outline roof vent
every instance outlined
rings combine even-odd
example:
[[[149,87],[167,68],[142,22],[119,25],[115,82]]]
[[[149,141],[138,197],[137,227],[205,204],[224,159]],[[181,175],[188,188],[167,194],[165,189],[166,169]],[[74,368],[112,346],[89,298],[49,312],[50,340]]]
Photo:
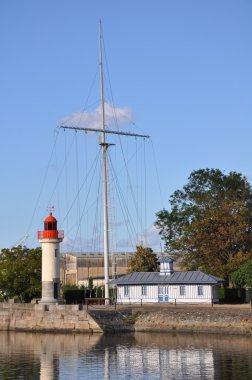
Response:
[[[173,264],[174,260],[168,257],[164,256],[160,259],[160,275],[169,275],[173,273],[174,272],[173,268]]]

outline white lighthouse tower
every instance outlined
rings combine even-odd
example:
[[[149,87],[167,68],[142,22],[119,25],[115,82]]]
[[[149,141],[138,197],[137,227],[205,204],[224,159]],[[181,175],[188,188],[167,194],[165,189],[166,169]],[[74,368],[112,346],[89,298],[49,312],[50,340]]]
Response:
[[[57,231],[57,220],[52,215],[51,211],[50,214],[44,221],[44,231],[38,231],[38,239],[42,245],[42,297],[40,302],[47,304],[57,303],[60,299],[60,258],[59,243],[63,241],[64,235],[64,231]]]

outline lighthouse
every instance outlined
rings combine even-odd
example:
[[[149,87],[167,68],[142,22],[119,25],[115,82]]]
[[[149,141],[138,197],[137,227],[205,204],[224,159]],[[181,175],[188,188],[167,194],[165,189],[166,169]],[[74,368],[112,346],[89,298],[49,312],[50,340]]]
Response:
[[[51,211],[50,214],[44,221],[44,231],[38,231],[38,239],[42,246],[42,297],[40,302],[46,304],[51,304],[59,302],[60,298],[60,256],[59,243],[63,241],[64,235],[64,231],[57,231],[57,222],[56,218],[52,215]]]

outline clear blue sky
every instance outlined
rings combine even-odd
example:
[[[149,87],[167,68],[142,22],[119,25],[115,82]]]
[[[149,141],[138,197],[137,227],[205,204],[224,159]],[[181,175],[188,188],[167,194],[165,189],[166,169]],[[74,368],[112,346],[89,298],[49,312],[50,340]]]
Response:
[[[155,213],[163,207],[168,207],[168,200],[173,191],[183,186],[192,170],[209,167],[228,171],[240,171],[252,182],[252,0],[131,0],[125,1],[45,0],[41,1],[23,0],[0,0],[0,39],[1,43],[0,78],[0,155],[1,184],[0,189],[0,248],[9,247],[28,232],[36,246],[36,231],[43,228],[41,221],[47,214],[48,203],[54,188],[56,175],[51,171],[44,186],[49,160],[55,139],[55,129],[61,119],[84,109],[86,99],[98,66],[98,22],[102,18],[104,39],[115,106],[119,108],[127,107],[133,114],[135,125],[125,129],[151,135],[156,157],[163,200],[153,183],[157,184],[154,167],[150,162],[147,173],[149,178],[146,227],[150,228],[155,219]],[[68,208],[63,206],[63,195],[51,196],[56,208],[55,215],[63,221]],[[69,187],[67,196],[69,205],[74,194]],[[69,230],[68,239],[74,239],[75,232]],[[148,158],[152,163],[151,150],[147,150]],[[59,163],[64,159],[63,154],[58,154]],[[68,226],[63,223],[61,227],[68,232]],[[69,162],[68,171],[72,170]]]

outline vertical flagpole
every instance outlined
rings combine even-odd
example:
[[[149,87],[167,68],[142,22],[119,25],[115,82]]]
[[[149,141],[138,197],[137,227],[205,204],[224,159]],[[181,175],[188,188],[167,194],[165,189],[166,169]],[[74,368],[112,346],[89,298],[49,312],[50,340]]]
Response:
[[[106,142],[106,136],[105,132],[101,132],[100,137],[100,144],[102,148],[102,178],[103,200],[103,223],[104,257],[104,269],[105,291],[105,298],[109,298],[109,249],[108,226],[108,207],[107,184],[107,158],[106,156],[108,145]],[[100,89],[101,111],[101,118],[102,130],[105,131],[105,120],[104,97],[103,72],[102,51],[102,40],[101,19],[100,21],[99,35],[100,47]]]

